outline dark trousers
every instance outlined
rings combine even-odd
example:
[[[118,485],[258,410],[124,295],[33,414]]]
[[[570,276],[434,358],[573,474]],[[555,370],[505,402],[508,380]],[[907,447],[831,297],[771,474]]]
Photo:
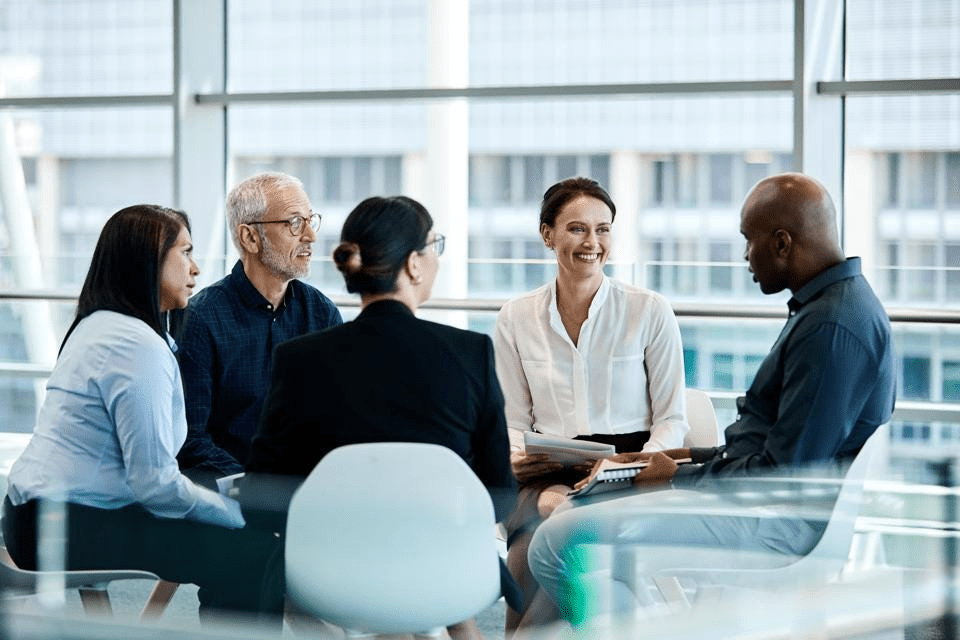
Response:
[[[150,571],[170,582],[198,584],[201,615],[217,610],[257,615],[261,623],[279,628],[282,621],[284,587],[282,542],[275,534],[245,528],[238,530],[183,519],[159,518],[136,504],[117,509],[102,509],[67,503],[66,569],[134,569]],[[8,550],[15,563],[23,569],[36,570],[38,502],[34,500],[15,507],[7,497],[4,501],[3,535]]]

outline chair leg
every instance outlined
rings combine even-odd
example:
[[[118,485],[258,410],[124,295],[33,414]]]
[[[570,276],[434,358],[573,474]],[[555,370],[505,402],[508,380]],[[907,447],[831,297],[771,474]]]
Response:
[[[87,614],[93,616],[111,617],[113,613],[108,593],[105,585],[90,585],[79,588],[79,593],[82,605]]]
[[[150,595],[148,600],[140,614],[140,620],[155,620],[161,617],[166,608],[179,587],[179,583],[162,580],[158,580],[155,585]]]
[[[653,580],[669,607],[674,611],[690,609],[691,604],[679,581],[676,577],[667,575],[653,576]]]

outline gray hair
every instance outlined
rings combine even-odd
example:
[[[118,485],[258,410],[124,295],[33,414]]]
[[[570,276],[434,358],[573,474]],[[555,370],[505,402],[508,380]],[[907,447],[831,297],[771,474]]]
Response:
[[[239,241],[239,225],[262,221],[267,212],[268,204],[266,192],[293,186],[303,189],[303,183],[295,177],[281,172],[263,172],[248,178],[236,185],[229,193],[226,200],[226,213],[232,240],[239,253],[244,253]]]

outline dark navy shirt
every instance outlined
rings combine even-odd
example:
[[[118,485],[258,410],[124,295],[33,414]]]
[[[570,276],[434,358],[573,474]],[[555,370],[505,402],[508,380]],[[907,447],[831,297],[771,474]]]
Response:
[[[762,363],[745,397],[738,399],[739,418],[725,430],[726,445],[717,449],[693,450],[694,461],[704,464],[679,467],[674,478],[674,486],[688,486],[711,477],[748,473],[782,467],[852,459],[876,428],[890,420],[895,400],[895,364],[888,316],[860,271],[860,258],[850,258],[813,278],[788,301],[789,317],[775,344]]]
[[[239,260],[229,275],[195,294],[184,313],[171,314],[171,332],[177,342],[177,354],[183,380],[188,428],[187,438],[178,456],[181,469],[193,478],[202,481],[243,471],[250,443],[256,431],[263,402],[269,388],[272,353],[275,346],[295,337],[342,323],[341,314],[334,304],[316,288],[296,280],[290,281],[282,304],[276,310],[250,282]]]

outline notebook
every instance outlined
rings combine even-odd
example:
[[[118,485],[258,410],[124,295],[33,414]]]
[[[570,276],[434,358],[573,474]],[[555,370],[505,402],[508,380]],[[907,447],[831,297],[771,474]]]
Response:
[[[606,490],[625,488],[631,486],[629,482],[635,475],[649,464],[646,460],[627,463],[620,463],[605,459],[600,463],[598,471],[588,483],[582,487],[569,492],[568,496],[575,497]],[[683,464],[692,462],[691,458],[673,460],[678,464]]]

